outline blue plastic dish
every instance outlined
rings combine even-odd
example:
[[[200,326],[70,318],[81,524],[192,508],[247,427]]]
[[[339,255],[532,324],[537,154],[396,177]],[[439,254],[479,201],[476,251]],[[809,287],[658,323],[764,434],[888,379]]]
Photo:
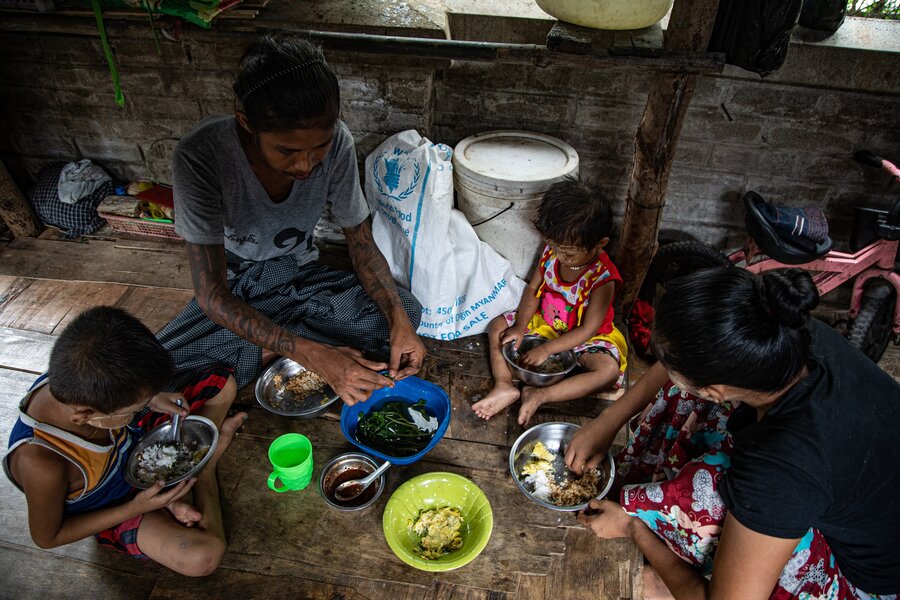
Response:
[[[344,405],[341,414],[341,430],[346,439],[366,453],[396,465],[406,465],[416,462],[432,449],[441,439],[449,426],[451,411],[450,399],[442,388],[436,385],[413,376],[395,382],[394,387],[387,387],[374,391],[367,401],[350,406]],[[427,409],[438,418],[439,425],[428,446],[414,455],[399,457],[387,455],[358,441],[355,437],[359,414],[379,409],[387,399],[392,401],[397,399],[413,404],[421,399],[425,400]]]

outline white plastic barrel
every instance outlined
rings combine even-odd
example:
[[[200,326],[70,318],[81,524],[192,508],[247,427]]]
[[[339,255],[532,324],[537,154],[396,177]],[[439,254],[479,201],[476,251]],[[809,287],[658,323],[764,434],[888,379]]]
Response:
[[[483,241],[512,263],[516,275],[527,280],[542,248],[543,240],[530,222],[544,192],[554,183],[569,175],[578,175],[579,157],[570,145],[554,137],[526,131],[504,130],[480,133],[466,138],[457,144],[453,153],[454,180],[458,206]]]
[[[628,30],[648,27],[660,21],[672,8],[674,0],[536,0],[537,5],[545,12],[559,20],[587,27],[611,30]]]

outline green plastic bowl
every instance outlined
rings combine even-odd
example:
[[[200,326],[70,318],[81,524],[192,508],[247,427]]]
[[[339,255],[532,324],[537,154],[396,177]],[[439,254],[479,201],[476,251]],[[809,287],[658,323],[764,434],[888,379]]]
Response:
[[[383,514],[383,528],[386,541],[397,557],[407,564],[418,569],[432,572],[453,570],[467,564],[478,556],[489,541],[493,524],[493,518],[490,503],[481,489],[468,479],[456,474],[447,472],[433,472],[420,475],[407,481],[397,488],[388,501]],[[462,547],[437,559],[427,560],[415,554],[414,549],[419,547],[419,536],[412,531],[411,527],[421,510],[448,507],[459,509],[464,521],[461,533],[463,540]]]

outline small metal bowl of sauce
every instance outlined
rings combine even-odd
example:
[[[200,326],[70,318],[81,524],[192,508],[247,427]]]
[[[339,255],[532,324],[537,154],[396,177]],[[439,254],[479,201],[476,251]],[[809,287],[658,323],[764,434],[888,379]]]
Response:
[[[362,478],[374,472],[379,466],[375,460],[361,453],[345,453],[332,458],[322,469],[319,479],[319,492],[326,503],[336,509],[344,511],[354,511],[361,510],[370,506],[378,500],[385,487],[385,475],[381,476],[370,484],[359,496],[348,501],[343,501],[336,498],[334,494],[335,488],[343,482]]]

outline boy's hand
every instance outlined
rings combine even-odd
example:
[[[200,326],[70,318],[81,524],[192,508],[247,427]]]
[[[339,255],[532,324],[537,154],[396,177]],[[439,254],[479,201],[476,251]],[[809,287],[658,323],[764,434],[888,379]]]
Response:
[[[176,415],[186,416],[190,413],[188,408],[189,404],[181,393],[169,392],[161,392],[152,397],[148,406],[155,412]],[[182,404],[181,408],[177,403],[178,399]]]
[[[544,363],[551,355],[552,353],[546,350],[544,343],[530,350],[523,355],[521,362],[528,366],[534,367],[538,367]]]
[[[513,349],[517,351],[526,332],[526,326],[515,324],[501,333],[500,338],[501,345],[505,345],[510,342],[514,343]]]
[[[163,491],[164,481],[158,481],[150,487],[137,494],[131,501],[139,512],[143,514],[157,510],[165,507],[186,495],[197,481],[196,477],[181,482],[169,489]]]

